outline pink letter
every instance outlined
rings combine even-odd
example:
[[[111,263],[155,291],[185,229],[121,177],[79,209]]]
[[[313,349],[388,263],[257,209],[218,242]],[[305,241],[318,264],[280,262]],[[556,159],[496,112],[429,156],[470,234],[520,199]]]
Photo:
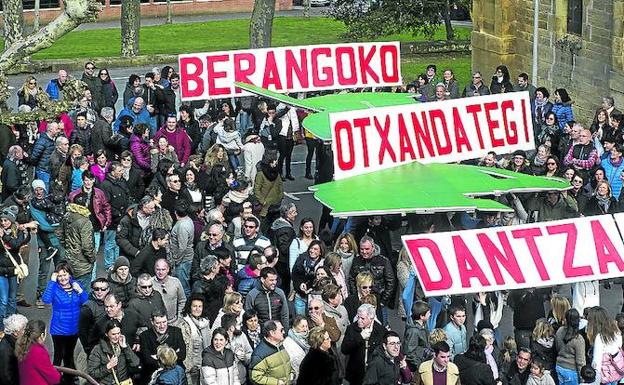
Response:
[[[448,268],[440,251],[436,243],[429,239],[417,239],[406,241],[407,247],[413,260],[423,287],[427,291],[443,290],[448,289],[452,286],[452,280]],[[420,251],[421,248],[428,249],[432,256],[438,270],[441,276],[440,280],[434,282],[428,272],[434,268],[431,266],[425,266]]]
[[[512,277],[516,283],[524,283],[525,279],[519,266],[506,235],[503,230],[496,233],[497,234],[502,246],[504,252],[500,251],[485,233],[480,233],[476,235],[487,259],[497,284],[502,285],[506,283],[501,273],[499,263]]]
[[[621,257],[611,241],[599,220],[594,220],[590,222],[594,239],[594,243],[600,272],[604,274],[608,272],[608,263],[614,263],[620,272],[624,271],[624,263]]]
[[[593,271],[590,266],[573,266],[575,253],[575,249],[578,231],[574,223],[569,223],[565,224],[549,226],[548,225],[547,230],[549,234],[566,234],[566,245],[564,254],[563,267],[564,275],[569,278],[583,276],[589,276],[593,275]]]
[[[517,239],[522,238],[526,243],[530,253],[541,279],[545,281],[551,280],[544,264],[543,259],[538,249],[535,241],[535,237],[542,236],[541,230],[538,228],[528,228],[530,229],[512,230],[512,236]]]
[[[452,236],[455,253],[457,259],[458,269],[463,288],[471,287],[470,282],[470,278],[477,278],[480,284],[485,287],[490,286],[490,284],[481,268],[460,236],[456,235],[457,236]]]

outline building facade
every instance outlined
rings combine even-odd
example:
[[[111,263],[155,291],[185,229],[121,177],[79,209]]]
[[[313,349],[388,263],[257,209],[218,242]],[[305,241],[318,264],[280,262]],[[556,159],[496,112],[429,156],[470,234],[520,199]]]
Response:
[[[538,37],[538,84],[546,87],[552,94],[556,88],[566,88],[574,101],[575,120],[588,125],[593,118],[595,110],[600,104],[603,96],[613,96],[619,109],[624,105],[624,0],[539,0]],[[509,67],[513,83],[521,71],[531,75],[533,54],[532,50],[535,0],[473,0],[472,64],[474,70],[481,70],[485,78],[492,75],[497,65],[504,64]]]

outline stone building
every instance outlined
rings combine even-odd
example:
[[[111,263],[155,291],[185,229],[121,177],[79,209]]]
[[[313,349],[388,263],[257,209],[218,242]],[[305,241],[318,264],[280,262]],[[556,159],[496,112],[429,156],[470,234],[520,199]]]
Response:
[[[539,0],[538,47],[538,85],[544,86],[553,93],[556,88],[566,88],[574,101],[575,120],[585,124],[590,123],[596,108],[600,105],[602,96],[612,95],[619,109],[624,105],[624,0]],[[481,70],[485,78],[492,75],[496,65],[503,64],[508,65],[514,84],[519,73],[525,72],[531,76],[534,9],[535,0],[473,0],[472,64],[474,70]]]

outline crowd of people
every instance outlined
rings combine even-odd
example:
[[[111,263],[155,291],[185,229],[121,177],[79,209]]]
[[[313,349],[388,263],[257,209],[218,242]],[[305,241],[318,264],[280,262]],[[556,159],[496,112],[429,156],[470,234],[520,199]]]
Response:
[[[604,97],[590,126],[575,122],[567,90],[557,89],[551,102],[548,89],[532,86],[523,72],[513,84],[506,66],[497,67],[489,88],[478,71],[462,91],[449,68],[440,80],[433,64],[415,82],[388,91],[410,93],[422,102],[528,90],[531,99],[536,151],[486,155],[469,163],[506,168],[523,173],[567,178],[573,188],[562,192],[510,194],[497,198],[514,208],[514,213],[455,213],[451,215],[396,215],[333,219],[325,206],[320,219],[298,217],[298,206],[284,197],[284,184],[293,179],[291,159],[294,146],[306,142],[305,178],[321,183],[333,179],[331,146],[313,137],[299,123],[306,113],[293,107],[253,97],[185,104],[180,97],[180,80],[173,67],[157,68],[142,76],[132,74],[119,92],[108,70],[87,61],[81,78],[85,85],[84,96],[56,120],[0,127],[0,151],[3,155],[0,218],[0,319],[4,319],[0,353],[0,384],[75,384],[75,372],[55,368],[75,368],[74,356],[83,350],[87,357],[86,372],[100,384],[287,385],[396,385],[408,383],[431,385],[537,385],[616,384],[624,375],[622,345],[623,313],[614,318],[600,305],[599,282],[573,283],[571,300],[553,288],[501,291],[462,296],[424,298],[408,255],[393,242],[396,234],[471,229],[610,213],[624,210],[621,198],[624,144],[624,118],[611,97]],[[36,111],[40,92],[60,100],[69,75],[62,69],[44,90],[31,75],[18,91],[19,111]],[[27,319],[16,307],[31,307],[23,282],[29,274],[36,275],[36,308],[51,308],[51,320]],[[513,336],[502,336],[503,313],[512,310]],[[392,330],[389,320],[397,312],[405,330]],[[38,271],[28,271],[30,254],[38,256]],[[52,360],[44,343],[49,334],[53,347]],[[466,325],[467,308],[471,310],[473,325]],[[121,96],[124,108],[117,112],[114,107]]]

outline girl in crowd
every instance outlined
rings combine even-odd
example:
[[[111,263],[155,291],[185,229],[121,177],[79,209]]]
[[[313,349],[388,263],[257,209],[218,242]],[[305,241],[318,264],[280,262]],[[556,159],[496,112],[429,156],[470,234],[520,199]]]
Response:
[[[620,350],[622,347],[622,336],[616,322],[603,307],[594,307],[588,315],[587,337],[593,347],[593,353],[592,366],[596,371],[596,379],[597,383],[615,385],[619,380],[615,381],[601,378],[603,365],[605,365],[605,361],[609,362],[615,354],[621,354]]]
[[[253,309],[249,309],[243,314],[243,318],[242,333],[246,336],[249,343],[252,348],[255,348],[262,338],[260,328],[257,312]]]
[[[309,244],[307,252],[298,257],[292,269],[292,274],[293,286],[296,292],[295,301],[295,313],[298,315],[304,315],[306,310],[309,295],[313,289],[313,285],[315,281],[315,275],[316,267],[324,257],[324,246],[322,242],[317,240],[312,240]]]
[[[27,324],[23,335],[16,340],[15,353],[18,363],[20,385],[57,385],[61,380],[61,375],[54,367],[50,361],[49,354],[44,344],[46,337],[46,326],[44,322],[40,320],[30,320]]]
[[[131,378],[132,372],[140,366],[140,362],[137,356],[132,350],[121,331],[122,324],[117,319],[112,319],[107,321],[105,329],[105,335],[92,351],[88,358],[88,373],[102,385],[117,385]]]
[[[344,273],[345,277],[349,277],[350,272],[353,261],[354,256],[358,254],[358,249],[356,241],[351,233],[342,233],[337,239],[335,243],[334,252],[341,256],[342,260],[342,269]]]
[[[556,360],[556,372],[559,385],[579,385],[578,368],[582,368],[586,364],[585,345],[585,339],[579,334],[580,314],[576,309],[572,308],[566,311],[565,316],[565,325],[559,328],[556,333],[556,349],[557,353]]]
[[[229,340],[229,336],[225,329],[221,328],[216,328],[213,333],[211,346],[204,350],[202,361],[202,385],[240,385],[238,373],[235,363],[235,354],[226,346]]]

